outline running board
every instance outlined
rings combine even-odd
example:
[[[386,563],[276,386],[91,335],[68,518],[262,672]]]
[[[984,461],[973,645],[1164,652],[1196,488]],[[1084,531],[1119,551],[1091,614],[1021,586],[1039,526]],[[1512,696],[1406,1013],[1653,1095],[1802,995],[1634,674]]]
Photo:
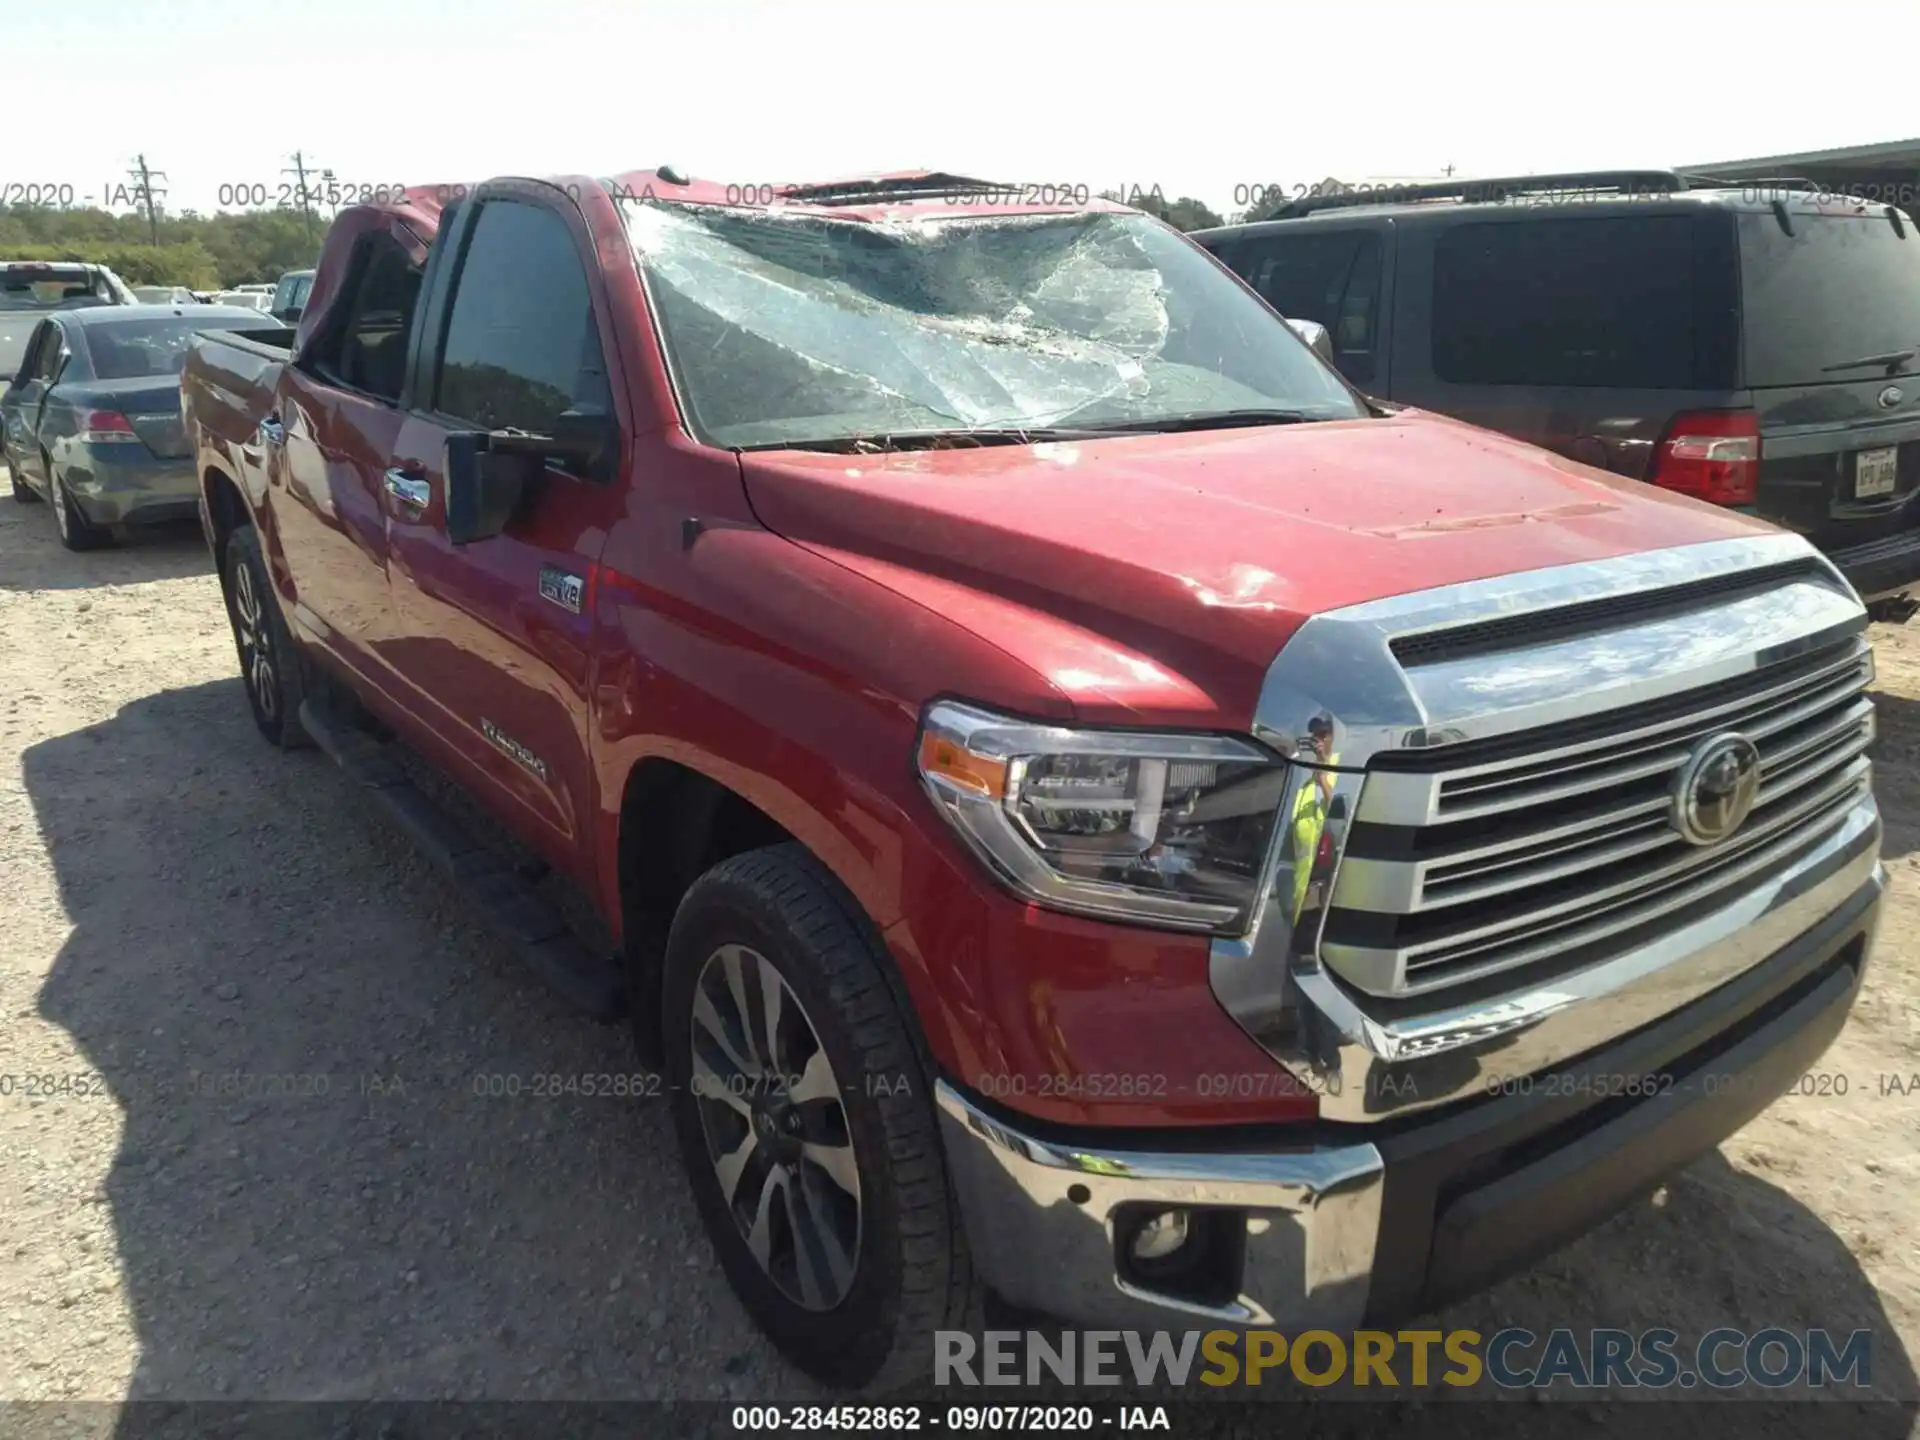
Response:
[[[322,752],[378,801],[391,820],[412,839],[512,946],[521,961],[562,1000],[596,1021],[615,1022],[627,1014],[624,986],[616,963],[592,953],[569,928],[561,913],[537,892],[511,863],[481,842],[412,782],[384,745],[309,698],[300,707],[298,721]]]

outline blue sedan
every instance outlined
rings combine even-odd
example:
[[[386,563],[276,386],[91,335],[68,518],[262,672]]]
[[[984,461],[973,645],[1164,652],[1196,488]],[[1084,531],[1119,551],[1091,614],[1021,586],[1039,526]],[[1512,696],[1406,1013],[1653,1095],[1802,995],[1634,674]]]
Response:
[[[253,309],[212,306],[105,305],[47,314],[30,337],[18,373],[0,397],[0,448],[11,472],[13,497],[20,502],[50,501],[62,543],[72,550],[94,549],[117,527],[195,516],[198,491],[192,452],[182,427],[178,377],[197,331],[278,329],[272,319]]]

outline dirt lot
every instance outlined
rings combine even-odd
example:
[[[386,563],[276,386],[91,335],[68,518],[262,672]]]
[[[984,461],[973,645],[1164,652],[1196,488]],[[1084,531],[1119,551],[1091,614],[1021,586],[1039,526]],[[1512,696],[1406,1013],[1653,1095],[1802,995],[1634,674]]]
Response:
[[[757,1338],[720,1278],[680,1179],[664,1112],[643,1102],[485,1098],[484,1076],[630,1071],[626,1035],[567,1016],[463,916],[459,902],[317,754],[278,755],[255,738],[209,559],[190,528],[89,556],[60,550],[46,507],[0,502],[0,1074],[72,1077],[71,1094],[0,1100],[0,1399],[522,1397],[801,1399],[815,1393]],[[1449,1313],[1444,1324],[1553,1326],[1872,1328],[1876,1388],[1903,1401],[1920,1395],[1910,1357],[1920,1345],[1920,1101],[1920,986],[1920,624],[1879,631],[1880,781],[1894,891],[1863,1002],[1823,1067],[1847,1093],[1793,1095],[1644,1204],[1547,1264]],[[296,1077],[297,1094],[266,1097],[206,1094],[197,1078],[229,1072]],[[1835,1433],[1831,1407],[1801,1406],[1806,1422],[1773,1411],[1766,1433]]]

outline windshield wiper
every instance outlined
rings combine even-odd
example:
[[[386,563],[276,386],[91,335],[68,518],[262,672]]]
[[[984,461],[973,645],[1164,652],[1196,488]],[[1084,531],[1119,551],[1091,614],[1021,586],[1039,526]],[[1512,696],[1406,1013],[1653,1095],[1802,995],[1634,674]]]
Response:
[[[1303,411],[1279,409],[1242,409],[1161,417],[1090,422],[1077,425],[1004,425],[863,433],[810,440],[778,440],[736,447],[743,452],[795,449],[854,454],[912,450],[1085,441],[1125,434],[1142,434],[1316,422],[1339,418]]]
[[[1913,360],[1920,351],[1910,348],[1878,355],[1874,355],[1822,367],[1822,374],[1853,369],[1883,367],[1891,373],[1907,362]]]
[[[1337,418],[1305,411],[1263,408],[1259,409],[1241,409],[1108,422],[1096,422],[1085,428],[1103,433],[1173,432],[1317,422]]]
[[[1106,432],[1103,428],[1046,426],[1006,427],[957,427],[945,429],[875,432],[808,440],[781,440],[736,447],[743,451],[798,449],[854,454],[944,448],[960,449],[998,445],[1019,445],[1092,439]]]

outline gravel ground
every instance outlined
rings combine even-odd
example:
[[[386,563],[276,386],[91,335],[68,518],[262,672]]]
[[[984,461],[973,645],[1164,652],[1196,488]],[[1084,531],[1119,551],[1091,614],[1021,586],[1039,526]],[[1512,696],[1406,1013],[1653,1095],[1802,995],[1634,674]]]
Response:
[[[0,505],[0,1075],[58,1077],[53,1096],[28,1098],[19,1079],[0,1105],[0,1400],[486,1398],[817,1400],[823,1397],[760,1340],[723,1282],[684,1188],[664,1110],[652,1102],[487,1097],[485,1077],[632,1072],[626,1033],[573,1018],[519,971],[434,874],[318,754],[278,755],[255,737],[210,562],[190,527],[87,556],[62,551],[45,506]],[[1689,1336],[1720,1325],[1873,1329],[1875,1387],[1886,1398],[1914,1400],[1913,1346],[1920,1342],[1920,1094],[1915,1001],[1920,954],[1920,621],[1905,629],[1879,627],[1880,783],[1894,891],[1864,999],[1821,1071],[1846,1078],[1847,1093],[1792,1095],[1648,1201],[1537,1269],[1447,1313],[1445,1326],[1670,1325]],[[1831,1405],[1767,1412],[1766,1434],[1837,1433]],[[208,1076],[290,1076],[290,1094],[224,1094]]]

